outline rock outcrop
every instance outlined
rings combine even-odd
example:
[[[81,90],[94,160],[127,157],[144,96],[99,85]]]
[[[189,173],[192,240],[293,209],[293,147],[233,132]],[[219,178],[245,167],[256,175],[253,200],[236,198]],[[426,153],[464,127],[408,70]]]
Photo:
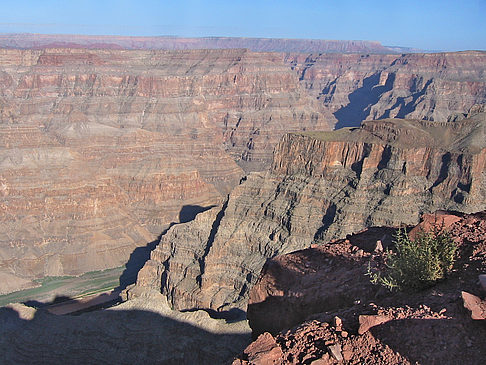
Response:
[[[255,282],[267,258],[308,247],[314,242],[326,242],[337,239],[371,226],[393,226],[418,224],[421,214],[441,210],[472,212],[486,209],[485,170],[486,165],[485,126],[485,114],[479,114],[459,122],[450,124],[426,121],[390,120],[367,122],[360,128],[339,130],[335,132],[290,134],[285,136],[275,149],[271,172],[250,174],[245,182],[235,188],[219,213],[215,210],[206,212],[205,220],[213,221],[211,230],[205,222],[203,229],[195,222],[169,230],[153,253],[147,265],[158,276],[146,278],[143,270],[139,276],[138,283],[153,282],[177,309],[205,308],[224,310],[234,306],[244,308],[249,289]]]
[[[137,364],[229,364],[236,354],[244,349],[250,341],[250,330],[245,319],[228,323],[224,320],[211,319],[206,312],[182,313],[170,310],[159,293],[157,297],[145,298],[128,302],[109,309],[75,315],[58,316],[49,313],[44,309],[35,309],[19,304],[0,308],[0,361],[4,364]]]
[[[482,213],[470,215],[460,214],[448,215],[441,213],[440,217],[451,223],[447,229],[458,245],[458,259],[447,279],[428,289],[417,292],[390,292],[373,286],[365,274],[368,261],[378,259],[383,254],[366,250],[375,242],[379,232],[388,236],[388,230],[376,228],[362,232],[349,238],[276,257],[268,261],[257,283],[251,290],[248,311],[248,317],[255,336],[263,332],[243,353],[234,364],[252,364],[256,355],[261,363],[274,360],[277,354],[276,364],[335,364],[342,360],[348,363],[399,364],[417,363],[422,364],[434,363],[455,364],[460,362],[481,363],[486,351],[486,329],[479,319],[484,319],[484,301],[478,296],[484,296],[477,282],[477,275],[486,269],[484,258],[486,251],[486,214]],[[364,254],[357,254],[362,249]]]
[[[275,54],[256,54],[245,50],[157,51],[82,50],[66,49],[32,50],[3,50],[0,57],[0,274],[9,278],[8,288],[0,283],[0,293],[32,285],[28,280],[45,276],[75,275],[85,272],[123,265],[134,249],[156,239],[171,222],[187,221],[200,211],[221,201],[245,173],[241,168],[259,170],[269,165],[273,147],[284,133],[293,130],[329,128],[327,123],[299,84],[297,75]]]

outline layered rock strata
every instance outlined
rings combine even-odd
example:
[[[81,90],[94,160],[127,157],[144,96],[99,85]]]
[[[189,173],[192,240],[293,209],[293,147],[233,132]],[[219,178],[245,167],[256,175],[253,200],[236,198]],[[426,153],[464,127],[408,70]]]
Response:
[[[8,286],[0,285],[0,293],[32,285],[28,280],[48,275],[74,275],[124,264],[134,249],[156,239],[170,223],[187,220],[203,208],[219,203],[245,173],[235,162],[248,169],[262,169],[270,163],[272,147],[286,131],[292,130],[329,128],[327,123],[302,88],[295,73],[276,54],[255,54],[245,50],[185,51],[137,51],[56,49],[42,50],[5,50],[0,51],[0,274],[8,279]]]
[[[219,211],[215,208],[200,215],[196,221],[171,229],[163,238],[138,278],[138,284],[150,289],[161,290],[176,309],[205,308],[224,310],[233,307],[244,308],[249,289],[255,282],[267,258],[308,247],[313,243],[337,239],[371,226],[396,226],[417,224],[422,213],[443,210],[470,212],[484,210],[486,206],[486,148],[485,137],[486,115],[482,113],[456,123],[446,123],[392,119],[364,123],[361,128],[345,129],[333,132],[290,134],[285,136],[275,149],[272,167],[268,173],[254,173],[234,189],[225,205]]]
[[[319,100],[323,109],[333,114],[337,127],[359,126],[363,120],[390,118],[406,118],[445,121],[452,114],[463,113],[475,105],[486,103],[486,52],[469,51],[452,53],[385,55],[370,54],[354,55],[321,54],[317,55],[290,55],[285,59],[299,74],[301,81],[309,93]]]

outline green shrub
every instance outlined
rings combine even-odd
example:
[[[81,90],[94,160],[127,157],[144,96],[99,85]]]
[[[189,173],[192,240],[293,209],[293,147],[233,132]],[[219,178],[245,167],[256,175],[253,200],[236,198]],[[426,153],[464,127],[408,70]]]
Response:
[[[372,272],[370,263],[368,270],[368,274],[372,283],[381,285],[391,290],[402,290],[406,289],[419,290],[433,285],[439,280],[443,279],[452,268],[454,263],[457,246],[448,232],[441,227],[436,227],[429,233],[422,232],[417,235],[416,240],[411,240],[408,236],[405,230],[399,229],[394,238],[395,251],[386,251],[384,258],[384,262],[383,269]]]

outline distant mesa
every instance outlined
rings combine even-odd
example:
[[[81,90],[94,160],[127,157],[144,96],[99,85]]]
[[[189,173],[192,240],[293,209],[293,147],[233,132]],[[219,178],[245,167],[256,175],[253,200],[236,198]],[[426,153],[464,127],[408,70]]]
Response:
[[[6,34],[0,35],[0,47],[20,49],[61,48],[105,49],[172,50],[197,49],[225,49],[244,48],[256,52],[285,52],[318,53],[408,53],[421,52],[417,49],[398,47],[387,47],[376,41],[348,40],[291,39],[275,38],[212,37],[192,38],[169,36],[148,37],[114,36],[70,35],[49,35],[25,33],[21,34]]]

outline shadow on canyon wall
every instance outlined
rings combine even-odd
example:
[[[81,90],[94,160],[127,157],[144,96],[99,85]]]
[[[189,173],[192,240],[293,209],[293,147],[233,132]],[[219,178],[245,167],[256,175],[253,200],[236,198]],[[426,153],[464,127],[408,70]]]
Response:
[[[0,312],[0,363],[5,364],[138,364],[218,364],[228,362],[248,345],[250,338],[249,334],[235,333],[211,333],[194,325],[183,322],[152,312],[140,310],[105,310],[74,316],[67,315],[59,316],[47,312],[46,308],[37,310],[32,319],[22,319],[16,310],[9,307],[1,307]]]
[[[337,120],[338,121],[335,126],[335,130],[346,127],[359,127],[364,120],[370,115],[371,110],[371,106],[375,105],[381,98],[382,94],[392,89],[395,77],[394,74],[390,74],[384,84],[380,86],[380,81],[381,73],[377,73],[364,79],[361,87],[357,89],[348,96],[349,100],[349,103],[333,113]]]
[[[156,247],[160,241],[160,240],[169,230],[173,226],[177,224],[190,222],[190,221],[194,220],[197,215],[214,207],[214,205],[204,207],[197,205],[184,205],[179,212],[179,222],[177,223],[173,222],[153,241],[144,246],[136,248],[131,254],[125,266],[125,270],[120,277],[120,286],[114,290],[122,291],[128,286],[135,283],[137,278],[138,273],[145,264],[150,258],[150,254]]]

